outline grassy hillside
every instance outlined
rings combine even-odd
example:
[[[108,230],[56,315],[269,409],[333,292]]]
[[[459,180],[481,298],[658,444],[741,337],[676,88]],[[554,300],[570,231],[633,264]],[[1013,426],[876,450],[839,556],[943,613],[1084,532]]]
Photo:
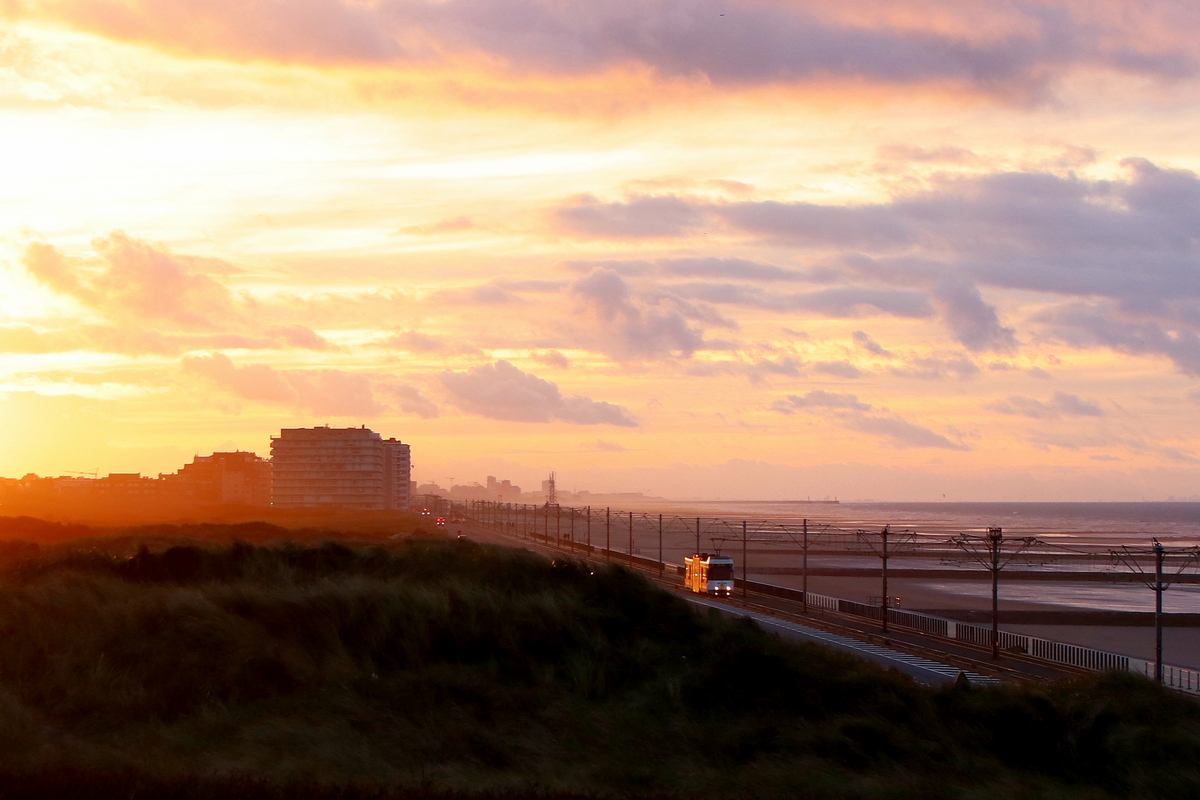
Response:
[[[0,790],[11,796],[61,796],[85,784],[93,797],[363,797],[405,786],[411,797],[636,795],[849,798],[1200,797],[1200,708],[1134,676],[1109,676],[1033,689],[928,691],[849,657],[780,641],[747,622],[694,614],[686,603],[621,568],[598,568],[460,541],[411,540],[388,545],[204,544],[124,552],[128,539],[54,551],[13,550],[0,578]]]
[[[152,542],[158,540],[165,542],[192,539],[226,543],[236,540],[258,543],[283,540],[312,543],[331,540],[377,541],[388,539],[399,532],[435,535],[437,531],[432,518],[405,511],[362,511],[331,509],[275,509],[243,508],[221,513],[219,508],[202,520],[166,522],[161,516],[150,523],[133,524],[109,523],[85,517],[66,521],[26,516],[0,516],[0,553],[15,546],[32,544],[43,545],[70,543],[77,548],[83,538],[105,539],[107,547],[116,539],[133,539]]]

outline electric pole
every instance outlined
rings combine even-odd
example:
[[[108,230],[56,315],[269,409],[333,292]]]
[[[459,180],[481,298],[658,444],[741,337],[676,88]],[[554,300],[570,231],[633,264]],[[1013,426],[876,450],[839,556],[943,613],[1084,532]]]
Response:
[[[1033,537],[1024,537],[1017,539],[1005,539],[1001,527],[989,527],[984,536],[964,533],[951,540],[952,544],[965,552],[977,563],[990,572],[992,593],[992,619],[991,642],[992,658],[998,660],[1000,637],[998,627],[998,581],[1000,572],[1012,562],[1016,557],[1030,548],[1045,543]],[[1003,558],[1003,550],[1006,542],[1014,542],[1016,547]]]
[[[1124,546],[1117,550],[1109,551],[1114,560],[1124,565],[1131,571],[1142,576],[1142,583],[1153,590],[1156,596],[1154,621],[1156,645],[1155,658],[1155,680],[1161,684],[1163,680],[1163,592],[1170,588],[1175,578],[1182,574],[1189,567],[1200,564],[1200,546],[1181,548],[1165,548],[1155,537],[1149,549],[1137,549]],[[1168,576],[1164,571],[1164,561],[1171,557],[1179,566]],[[1146,556],[1152,556],[1154,564],[1153,579],[1147,571],[1144,561]]]

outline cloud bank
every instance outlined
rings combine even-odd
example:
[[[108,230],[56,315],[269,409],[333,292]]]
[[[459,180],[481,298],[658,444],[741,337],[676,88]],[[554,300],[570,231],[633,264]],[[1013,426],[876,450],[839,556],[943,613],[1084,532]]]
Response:
[[[465,411],[494,419],[517,422],[542,422],[557,421],[583,425],[604,424],[636,428],[637,422],[621,406],[580,395],[564,396],[556,384],[520,370],[508,361],[500,360],[494,363],[481,365],[462,372],[444,371],[441,376],[441,383],[453,403]]]
[[[803,395],[790,395],[772,404],[773,410],[786,414],[792,414],[799,410],[822,415],[826,419],[845,428],[873,436],[882,442],[896,448],[932,448],[962,451],[970,451],[970,447],[959,441],[954,441],[927,428],[904,419],[897,415],[884,412],[867,403],[860,401],[856,395],[819,390],[811,390]]]
[[[9,16],[52,20],[116,39],[146,43],[174,52],[239,60],[268,59],[287,63],[432,66],[464,61],[488,64],[515,79],[527,76],[584,76],[631,68],[646,70],[663,80],[690,79],[731,87],[838,80],[896,86],[949,85],[992,96],[1025,100],[1043,96],[1056,79],[1075,69],[1098,69],[1171,81],[1196,74],[1195,23],[1165,1],[1141,6],[1137,24],[1102,3],[939,4],[902,22],[866,1],[834,5],[743,0],[457,0],[292,0],[288,2],[149,0],[13,0],[6,5]]]
[[[301,370],[280,370],[261,363],[238,367],[227,355],[215,353],[207,356],[188,356],[182,359],[181,365],[184,372],[202,377],[239,398],[277,404],[319,415],[359,418],[377,417],[393,407],[426,418],[437,416],[437,407],[413,387],[356,373],[333,369]],[[390,398],[390,404],[381,398]]]

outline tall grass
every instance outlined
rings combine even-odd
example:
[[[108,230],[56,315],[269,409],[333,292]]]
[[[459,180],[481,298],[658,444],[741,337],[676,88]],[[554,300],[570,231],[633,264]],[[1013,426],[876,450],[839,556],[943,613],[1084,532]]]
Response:
[[[266,796],[290,786],[301,797],[336,792],[412,791],[619,794],[692,794],[767,797],[1200,797],[1200,708],[1134,676],[1105,676],[1036,688],[924,690],[902,677],[821,648],[784,643],[747,621],[694,613],[687,604],[619,566],[600,568],[462,541],[407,541],[390,545],[326,543],[317,546],[183,543],[137,549],[90,547],[16,558],[0,576],[0,786],[36,792],[64,776],[91,776],[98,788],[189,786],[190,796]]]

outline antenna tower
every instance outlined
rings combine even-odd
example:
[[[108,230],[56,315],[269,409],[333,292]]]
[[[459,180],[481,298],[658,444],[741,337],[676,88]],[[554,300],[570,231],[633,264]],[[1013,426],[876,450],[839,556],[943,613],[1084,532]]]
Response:
[[[551,470],[547,483],[547,506],[558,506],[556,487],[556,473]]]

